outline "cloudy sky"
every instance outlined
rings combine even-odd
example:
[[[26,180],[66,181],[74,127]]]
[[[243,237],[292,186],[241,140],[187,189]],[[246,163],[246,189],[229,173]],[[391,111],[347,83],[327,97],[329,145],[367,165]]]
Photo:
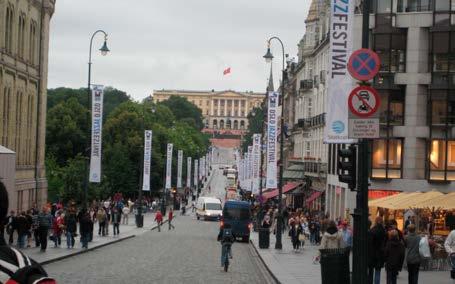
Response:
[[[86,86],[89,43],[92,33],[98,29],[103,29],[109,34],[108,43],[111,53],[104,58],[98,52],[93,53],[92,83],[115,87],[125,91],[135,99],[141,99],[151,94],[154,89],[175,89],[218,90],[231,89],[241,91],[265,91],[269,69],[262,57],[265,53],[267,38],[273,35],[279,36],[285,44],[285,52],[295,58],[297,51],[297,44],[303,35],[305,26],[304,21],[308,12],[310,0],[57,0],[56,11],[51,21],[51,34],[49,60],[49,88],[64,86],[77,88]],[[281,59],[279,44],[274,42],[271,50],[277,58],[274,66],[275,72],[275,79],[279,78],[279,72]],[[104,40],[100,33],[94,40],[93,50],[98,51]],[[223,70],[231,66],[231,74],[223,77]]]

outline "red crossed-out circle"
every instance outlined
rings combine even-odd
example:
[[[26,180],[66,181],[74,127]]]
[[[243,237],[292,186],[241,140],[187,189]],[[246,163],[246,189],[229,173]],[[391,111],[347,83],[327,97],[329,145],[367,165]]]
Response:
[[[352,77],[358,80],[367,81],[373,79],[379,71],[380,67],[380,59],[378,55],[373,51],[369,49],[359,49],[352,53],[349,59],[348,64],[348,70]],[[361,74],[362,70],[367,70],[368,74]],[[374,64],[374,67],[369,67],[372,60]],[[358,66],[354,67],[354,63],[358,63]]]
[[[352,113],[357,116],[362,118],[366,118],[372,116],[378,109],[380,105],[380,99],[379,95],[375,89],[371,87],[367,86],[359,86],[354,89],[351,92],[348,98],[348,105],[351,112]],[[359,99],[363,104],[363,105],[367,107],[368,111],[363,113],[358,111],[353,104],[353,101],[355,97]],[[375,105],[371,105],[368,101],[361,97],[360,94],[361,91],[366,91],[375,98]]]

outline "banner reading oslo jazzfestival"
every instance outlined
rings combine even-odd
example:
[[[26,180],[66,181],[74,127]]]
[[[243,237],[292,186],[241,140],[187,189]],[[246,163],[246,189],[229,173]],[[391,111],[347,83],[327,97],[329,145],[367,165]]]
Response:
[[[267,163],[266,184],[266,188],[277,188],[277,154],[276,150],[277,146],[277,114],[279,98],[279,94],[276,92],[268,92],[268,104],[267,127],[267,155],[266,159]]]
[[[178,150],[178,156],[177,179],[177,188],[181,188],[182,186],[182,172],[183,156],[183,152],[182,150]]]
[[[192,165],[191,166],[192,162],[192,158],[191,157],[187,157],[187,176],[186,185],[189,189],[191,186],[191,175],[192,167],[191,169]]]
[[[144,155],[143,176],[143,185],[142,190],[145,191],[150,191],[150,169],[151,161],[152,141],[152,130],[145,130],[144,137]]]
[[[259,186],[260,178],[259,180],[260,164],[260,156],[261,138],[261,134],[254,134],[253,137],[253,184],[252,193],[254,194],[258,194],[259,190]]]
[[[198,172],[199,166],[198,164],[199,162],[196,158],[194,161],[194,186],[197,187],[198,185]]]
[[[352,52],[353,34],[354,1],[343,1],[331,0],[331,22],[329,43],[330,43],[329,69],[328,80],[328,101],[326,105],[327,121],[324,134],[324,141],[327,143],[352,143],[353,139],[348,139],[348,98],[353,86],[353,82],[348,72],[347,63]]]
[[[173,148],[173,144],[169,143],[167,145],[167,153],[166,172],[166,184],[165,188],[168,189],[172,188],[171,187],[171,183],[172,165],[172,160]]]
[[[90,182],[99,183],[101,182],[101,166],[102,144],[102,129],[103,107],[104,87],[100,85],[93,85],[92,90],[92,115],[91,138],[91,146],[90,167],[89,180]]]

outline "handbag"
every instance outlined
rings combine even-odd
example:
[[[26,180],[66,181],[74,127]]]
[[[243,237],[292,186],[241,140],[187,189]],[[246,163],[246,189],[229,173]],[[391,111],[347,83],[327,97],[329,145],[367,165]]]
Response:
[[[303,234],[299,234],[298,239],[300,242],[304,242],[305,240],[305,236]]]

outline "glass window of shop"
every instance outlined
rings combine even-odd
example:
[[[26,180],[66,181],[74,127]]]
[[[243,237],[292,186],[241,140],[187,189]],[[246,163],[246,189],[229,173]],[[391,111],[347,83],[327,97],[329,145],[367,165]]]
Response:
[[[448,125],[452,126],[455,125],[455,90],[432,90],[430,94],[430,104],[431,106],[429,116],[432,126],[441,126]]]
[[[390,138],[388,139],[379,139],[373,140],[372,159],[372,178],[385,178],[383,179],[402,178],[402,139],[394,138]]]
[[[400,33],[388,34],[374,34],[374,49],[380,58],[381,62],[381,72],[405,72],[407,35],[404,29]]]
[[[392,8],[393,0],[376,0],[376,10],[378,14],[389,13],[391,13],[392,12]]]
[[[431,141],[430,146],[429,164],[430,172],[430,180],[442,180],[440,181],[449,180],[455,180],[455,140],[447,140],[449,141],[435,139]]]
[[[398,0],[397,5],[397,11],[400,12],[415,12],[430,11],[431,9],[431,0]]]
[[[434,0],[434,25],[437,26],[446,26],[455,25],[455,0]]]
[[[405,94],[405,89],[403,88],[399,90],[381,90],[380,92],[381,102],[379,110],[380,124],[385,125],[404,125],[404,116]]]

